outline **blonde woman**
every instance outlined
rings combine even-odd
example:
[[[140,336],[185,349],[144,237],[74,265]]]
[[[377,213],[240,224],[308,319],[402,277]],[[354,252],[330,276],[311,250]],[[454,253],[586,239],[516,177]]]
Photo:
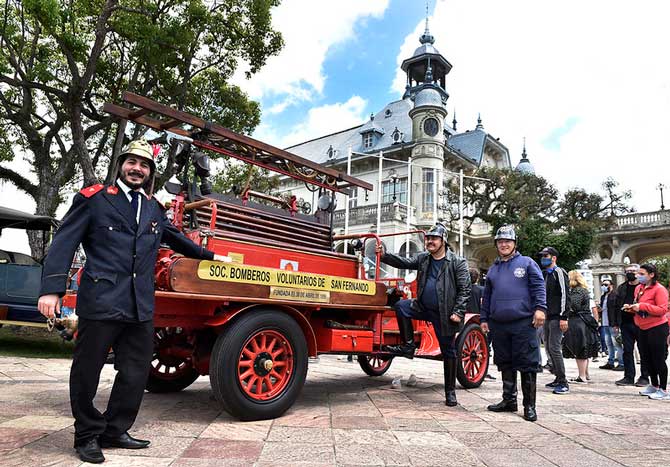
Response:
[[[590,295],[587,284],[583,276],[577,270],[572,270],[568,274],[570,288],[568,294],[572,311],[568,318],[568,331],[564,334],[563,345],[563,358],[576,358],[579,376],[570,381],[576,383],[586,383],[588,378],[588,369],[589,359],[597,355],[599,347],[598,327],[597,320],[593,314],[593,310],[590,304]]]

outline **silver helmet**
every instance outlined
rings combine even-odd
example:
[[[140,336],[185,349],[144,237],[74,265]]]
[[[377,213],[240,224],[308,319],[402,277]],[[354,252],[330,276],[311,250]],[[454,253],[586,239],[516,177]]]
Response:
[[[511,225],[503,225],[498,229],[494,238],[494,242],[501,239],[506,240],[511,240],[515,242],[517,241],[517,239],[514,227]]]

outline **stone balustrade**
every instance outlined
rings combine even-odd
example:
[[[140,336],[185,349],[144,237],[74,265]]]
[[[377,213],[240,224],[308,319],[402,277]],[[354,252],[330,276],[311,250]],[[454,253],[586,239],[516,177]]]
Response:
[[[377,220],[377,205],[367,205],[349,209],[349,226],[365,224],[376,224]],[[407,205],[398,203],[381,203],[381,223],[395,220],[399,222],[406,222],[407,217]],[[340,228],[344,226],[345,222],[345,209],[334,211],[334,218],[333,222],[334,228]]]
[[[658,227],[670,224],[670,211],[664,210],[649,212],[628,214],[617,217],[616,224],[619,229],[637,229],[647,227]]]

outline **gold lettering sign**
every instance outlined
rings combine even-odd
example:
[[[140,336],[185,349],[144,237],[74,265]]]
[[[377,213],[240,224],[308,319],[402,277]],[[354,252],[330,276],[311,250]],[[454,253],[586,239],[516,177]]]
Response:
[[[270,287],[270,291],[269,298],[296,301],[304,301],[311,302],[328,303],[330,300],[330,292],[317,290],[300,289],[285,287]]]
[[[242,283],[303,289],[307,289],[365,295],[374,295],[376,291],[376,285],[374,281],[369,281],[349,278],[267,268],[231,263],[226,263],[204,260],[199,263],[197,274],[200,279],[218,281]]]

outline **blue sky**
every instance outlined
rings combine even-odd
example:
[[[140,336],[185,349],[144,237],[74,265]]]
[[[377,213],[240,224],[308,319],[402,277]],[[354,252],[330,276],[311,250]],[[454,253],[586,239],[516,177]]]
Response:
[[[394,0],[390,2],[382,17],[369,17],[359,20],[354,27],[355,35],[352,39],[329,50],[323,62],[323,71],[326,78],[322,94],[311,101],[290,107],[280,115],[264,115],[263,123],[274,127],[278,133],[289,134],[295,124],[299,124],[306,112],[312,107],[335,102],[346,102],[354,94],[364,97],[367,102],[364,108],[367,113],[376,112],[390,101],[398,99],[402,96],[391,87],[395,76],[396,58],[406,35],[412,31],[417,23],[425,18],[425,13],[419,1]],[[270,96],[263,104],[267,109],[279,101],[281,97]],[[414,9],[410,3],[416,3]]]
[[[656,143],[670,127],[670,63],[667,59],[670,31],[665,22],[670,15],[670,3],[659,0],[640,0],[635,3],[623,0],[565,0],[559,3],[530,0],[429,0],[429,23],[436,47],[454,66],[447,78],[449,123],[456,108],[459,131],[474,128],[479,112],[486,130],[508,147],[513,165],[519,161],[525,137],[529,157],[540,175],[545,176],[562,191],[579,186],[597,192],[605,178],[612,175],[622,187],[634,191],[633,205],[639,212],[659,209],[658,182],[670,186],[670,154]],[[262,71],[247,82],[239,72],[236,82],[263,105],[263,118],[254,136],[281,148],[362,123],[388,103],[401,97],[405,79],[398,65],[412,54],[424,29],[425,2],[421,0],[285,0],[273,13],[273,25],[284,34],[286,45],[278,57],[272,57]],[[648,172],[642,163],[653,164],[654,170]]]
[[[533,0],[429,0],[429,20],[436,47],[454,66],[447,78],[449,123],[456,108],[459,131],[474,128],[479,112],[486,130],[508,147],[513,165],[519,161],[525,136],[529,158],[538,172],[563,191],[576,186],[599,192],[602,180],[611,175],[634,194],[632,205],[641,212],[660,208],[659,182],[670,187],[670,155],[664,143],[670,127],[670,28],[670,2],[659,0],[565,0],[556,3]],[[253,136],[280,148],[357,125],[403,94],[404,80],[399,64],[412,54],[424,29],[425,5],[424,0],[284,0],[273,12],[273,26],[282,32],[286,43],[284,49],[250,80],[244,79],[242,66],[233,80],[262,105],[263,118]],[[35,204],[7,182],[0,184],[0,204],[32,212]],[[57,213],[61,217],[67,208],[65,203]]]

